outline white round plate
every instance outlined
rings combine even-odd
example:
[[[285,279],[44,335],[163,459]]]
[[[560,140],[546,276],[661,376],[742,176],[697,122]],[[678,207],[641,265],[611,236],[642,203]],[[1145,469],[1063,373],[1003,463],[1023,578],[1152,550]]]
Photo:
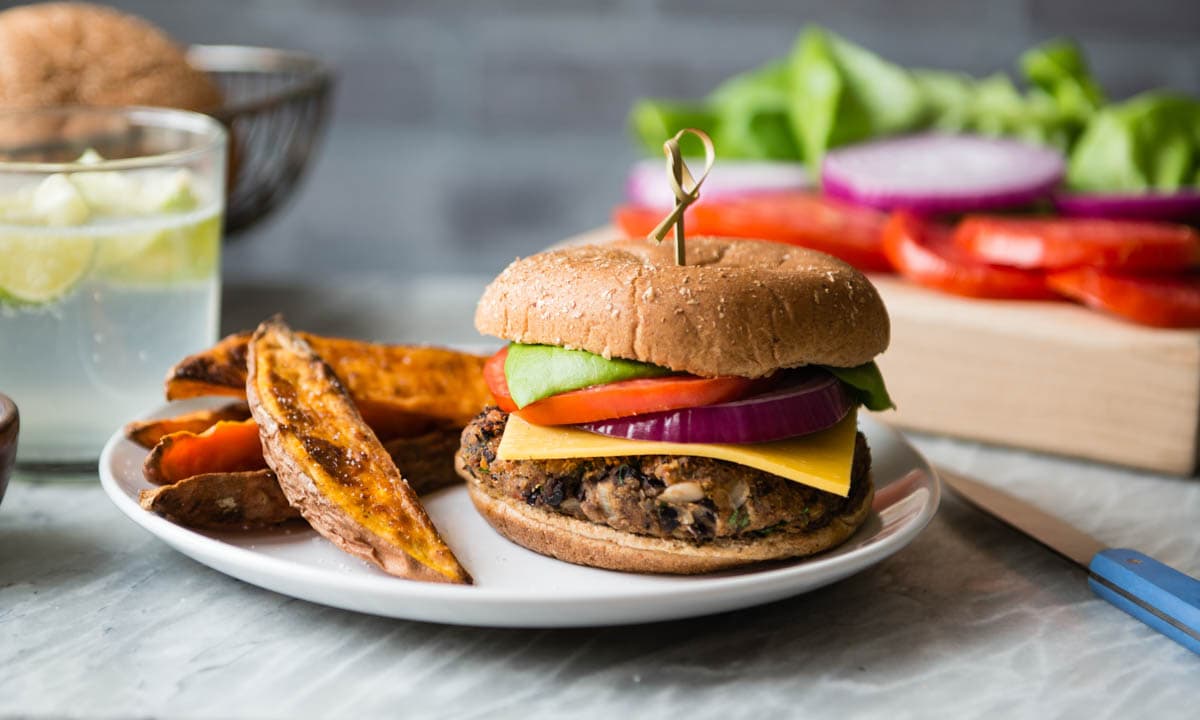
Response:
[[[816,557],[703,576],[638,575],[576,566],[535,554],[502,538],[476,513],[463,487],[449,488],[423,497],[424,506],[457,556],[475,579],[475,586],[428,584],[390,577],[369,564],[343,553],[310,529],[222,533],[193,531],[141,509],[137,501],[139,491],[150,487],[140,470],[147,451],[116,433],[107,444],[99,461],[103,488],[119,509],[141,526],[183,554],[230,576],[283,594],[335,607],[390,617],[464,625],[504,627],[559,627],[614,625],[685,618],[743,608],[793,596],[833,583],[887,558],[913,540],[934,515],[939,501],[939,484],[933,469],[897,432],[863,415],[859,422],[872,450],[876,494],[872,512],[864,526],[842,546]],[[167,416],[213,404],[205,401],[187,401],[166,406],[152,416]]]

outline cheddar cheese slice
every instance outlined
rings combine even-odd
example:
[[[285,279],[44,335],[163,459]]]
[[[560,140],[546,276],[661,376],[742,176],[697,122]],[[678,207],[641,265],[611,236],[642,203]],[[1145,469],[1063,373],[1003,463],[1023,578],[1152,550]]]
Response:
[[[756,444],[709,444],[658,442],[613,438],[570,427],[539,426],[526,422],[514,414],[510,415],[497,452],[497,460],[532,460],[649,455],[685,455],[717,459],[747,466],[844,497],[848,497],[857,428],[855,409],[837,424],[824,431],[795,438]]]

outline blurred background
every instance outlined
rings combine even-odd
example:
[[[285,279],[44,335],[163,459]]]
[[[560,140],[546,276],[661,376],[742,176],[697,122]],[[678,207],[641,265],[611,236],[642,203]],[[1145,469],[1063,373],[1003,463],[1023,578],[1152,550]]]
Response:
[[[263,45],[312,51],[334,64],[339,77],[330,132],[298,194],[282,211],[228,246],[225,261],[226,278],[237,282],[370,274],[402,278],[423,274],[491,275],[518,254],[527,254],[564,237],[604,223],[622,193],[625,172],[638,153],[626,132],[626,112],[639,95],[699,97],[727,76],[786,53],[803,23],[819,23],[903,65],[956,69],[979,75],[999,70],[1012,71],[1017,54],[1042,39],[1065,34],[1081,42],[1103,87],[1116,99],[1153,86],[1200,93],[1200,3],[1195,0],[995,0],[990,2],[863,0],[574,0],[403,1],[227,0],[184,2],[105,0],[157,23],[182,42]]]

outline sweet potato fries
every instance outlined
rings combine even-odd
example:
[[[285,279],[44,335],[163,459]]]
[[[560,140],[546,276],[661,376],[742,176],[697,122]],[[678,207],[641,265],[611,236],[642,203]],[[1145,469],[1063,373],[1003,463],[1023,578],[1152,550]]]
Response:
[[[365,421],[333,369],[279,319],[263,322],[250,340],[247,356],[247,399],[254,419],[258,422],[263,452],[290,504],[321,534],[347,552],[374,563],[393,575],[429,581],[471,583],[471,578],[442,539],[412,489]]]
[[[446,582],[469,582],[469,577],[438,535],[415,496],[458,482],[453,462],[462,427],[491,400],[480,373],[484,357],[441,348],[389,346],[291,332],[280,320],[265,322],[256,335],[245,333],[229,336],[210,349],[184,359],[171,371],[166,383],[168,399],[213,395],[246,398],[256,379],[248,371],[252,337],[268,343],[263,388],[248,395],[258,398],[260,416],[273,417],[269,408],[298,412],[309,424],[271,422],[272,433],[263,432],[246,402],[235,401],[214,409],[189,412],[174,417],[129,423],[125,436],[150,450],[143,467],[146,478],[159,487],[141,492],[141,506],[185,526],[222,531],[262,528],[288,522],[308,522],[338,545],[401,576]],[[290,460],[283,482],[274,468],[280,457]],[[287,362],[276,368],[284,347],[291,349]],[[345,458],[370,459],[361,469]],[[289,385],[296,392],[295,405],[286,397]],[[317,406],[301,410],[308,401],[318,401]]]
[[[220,421],[237,421],[250,419],[249,407],[243,402],[234,402],[216,409],[195,411],[168,418],[131,422],[125,426],[125,435],[131,440],[148,449],[155,447],[164,436],[174,433],[184,431],[200,434]]]
[[[143,468],[146,479],[157,485],[171,484],[192,476],[205,473],[230,473],[263,469],[266,465],[261,449],[258,427],[253,420],[219,421],[199,434],[185,430],[165,435],[154,447],[145,460]]]
[[[436,347],[392,346],[299,333],[300,337],[331,367],[368,423],[382,438],[417,434],[439,421],[465,426],[491,399],[482,377],[484,357]],[[207,395],[245,397],[248,332],[226,337],[209,350],[187,357],[171,369],[165,383],[167,400],[174,400]]]
[[[265,469],[227,473],[218,472],[195,475],[172,484],[141,492],[139,500],[143,509],[161,514],[175,522],[192,527],[216,530],[235,530],[264,528],[300,518],[300,513],[287,502],[273,471]]]

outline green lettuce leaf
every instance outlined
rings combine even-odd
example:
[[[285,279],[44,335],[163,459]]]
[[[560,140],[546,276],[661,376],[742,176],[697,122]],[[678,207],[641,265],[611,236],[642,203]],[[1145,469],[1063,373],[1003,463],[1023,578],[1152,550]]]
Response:
[[[719,158],[805,161],[816,168],[829,148],[898,133],[932,129],[1010,137],[1060,148],[1068,155],[1068,186],[1076,191],[1099,192],[1171,191],[1200,186],[1200,100],[1166,92],[1153,92],[1110,106],[1078,46],[1066,40],[1050,41],[1026,51],[1020,58],[1020,70],[1030,89],[1020,88],[1002,72],[980,79],[938,70],[906,70],[820,27],[804,28],[788,56],[727,80],[701,102],[642,100],[635,105],[629,118],[635,135],[648,153],[658,156],[663,142],[684,126],[705,129],[714,139]],[[698,154],[699,144],[683,148],[687,154]]]
[[[789,58],[791,87],[790,98],[790,119],[806,160],[814,167],[818,167],[827,149],[877,136],[893,134],[919,128],[924,124],[929,109],[921,89],[909,71],[818,27],[809,27],[802,33]]]
[[[1104,93],[1090,73],[1081,50],[1075,43],[1061,38],[1039,45],[1023,53],[1020,59],[1020,66],[1028,82],[1052,99],[1060,112],[1065,116],[1086,120],[1105,104]]]
[[[589,352],[553,346],[511,343],[505,363],[505,374],[509,391],[519,409],[533,402],[553,395],[596,385],[638,378],[655,377],[671,374],[669,369],[650,364],[616,358],[610,359]]]
[[[721,149],[722,156],[740,159],[797,161],[801,156],[788,115],[790,79],[788,64],[780,61],[767,64],[761,68],[735,76],[722,84],[708,96],[708,104],[715,114],[717,121],[712,136],[716,147]]]
[[[687,103],[665,100],[639,100],[630,112],[630,126],[637,141],[648,155],[661,155],[663,143],[683,128],[696,128],[707,132],[720,150],[720,158],[730,159],[797,161],[801,156],[788,116],[789,77],[786,62],[778,61],[733,77],[722,83],[702,102]],[[687,155],[702,155],[702,146],[686,136],[683,148]]]
[[[629,122],[632,133],[647,154],[654,156],[662,156],[664,142],[684,128],[698,128],[712,135],[717,134],[717,116],[705,103],[691,103],[666,100],[643,99],[636,102],[631,110]],[[681,147],[686,154],[703,154],[703,148],[695,138],[686,136]],[[728,156],[722,148],[722,158]]]
[[[1188,97],[1164,92],[1149,92],[1101,110],[1092,118],[1069,157],[1067,181],[1070,189],[1087,192],[1137,192],[1149,190],[1170,191],[1200,186],[1200,102]]]
[[[929,119],[933,128],[948,132],[965,132],[970,126],[975,80],[964,74],[937,70],[917,69],[910,72],[920,91],[928,108]]]
[[[967,130],[990,136],[1018,138],[1027,142],[1052,146],[1065,150],[1082,127],[1082,122],[1064,115],[1051,98],[1043,93],[1022,94],[1006,74],[997,73],[976,82],[973,88]]]
[[[856,367],[844,368],[826,366],[826,369],[851,388],[857,400],[870,411],[882,411],[896,408],[890,397],[876,363],[872,361]]]

